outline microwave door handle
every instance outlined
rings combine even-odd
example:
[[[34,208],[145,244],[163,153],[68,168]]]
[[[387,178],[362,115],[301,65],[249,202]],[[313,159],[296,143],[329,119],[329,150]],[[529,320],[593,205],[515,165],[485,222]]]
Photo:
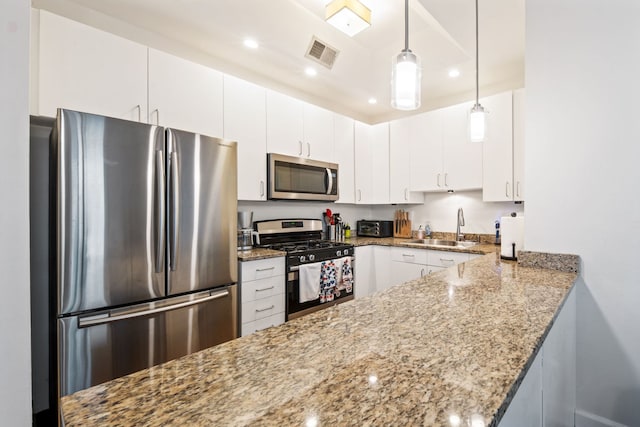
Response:
[[[327,185],[327,190],[326,194],[331,194],[333,189],[333,179],[331,171],[329,168],[326,168],[327,180],[328,184]]]

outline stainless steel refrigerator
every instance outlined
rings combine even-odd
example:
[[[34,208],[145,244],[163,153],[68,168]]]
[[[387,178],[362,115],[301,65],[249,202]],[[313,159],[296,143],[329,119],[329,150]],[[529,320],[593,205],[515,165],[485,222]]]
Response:
[[[237,212],[236,143],[183,131],[67,110],[59,110],[52,134],[55,228],[55,320],[57,327],[59,395],[63,396],[99,383],[203,349],[237,337]]]

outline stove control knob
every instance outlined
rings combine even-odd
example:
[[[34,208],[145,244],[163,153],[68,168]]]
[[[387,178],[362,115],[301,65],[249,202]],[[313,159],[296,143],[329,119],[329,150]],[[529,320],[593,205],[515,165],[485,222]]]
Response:
[[[315,256],[314,254],[310,254],[309,256],[309,260],[312,261],[314,261],[315,257]]]
[[[349,253],[348,249],[345,249],[343,252],[344,256],[347,256]]]
[[[342,252],[341,250],[337,250],[336,253],[337,256],[342,256]]]
[[[306,261],[306,257],[304,255],[300,255],[302,256],[299,256],[299,260],[300,262],[304,262]]]

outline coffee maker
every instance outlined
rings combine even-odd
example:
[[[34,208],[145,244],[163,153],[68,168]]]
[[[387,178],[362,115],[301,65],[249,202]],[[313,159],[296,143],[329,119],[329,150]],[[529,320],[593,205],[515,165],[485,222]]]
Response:
[[[253,211],[239,211],[237,221],[238,230],[237,239],[237,250],[243,251],[252,249],[253,245],[253,235],[257,236],[257,232],[253,230]]]

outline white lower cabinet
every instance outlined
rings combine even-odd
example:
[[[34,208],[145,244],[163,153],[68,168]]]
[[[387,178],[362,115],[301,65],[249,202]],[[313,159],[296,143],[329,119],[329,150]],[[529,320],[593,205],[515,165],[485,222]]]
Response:
[[[574,287],[569,294],[562,308],[536,356],[499,424],[499,427],[534,427],[573,426],[576,406],[576,376],[575,372],[576,354],[576,291]]]
[[[285,319],[285,261],[283,257],[240,262],[240,279],[241,307],[240,311],[241,321],[241,335],[245,336],[259,330],[284,323]]]

